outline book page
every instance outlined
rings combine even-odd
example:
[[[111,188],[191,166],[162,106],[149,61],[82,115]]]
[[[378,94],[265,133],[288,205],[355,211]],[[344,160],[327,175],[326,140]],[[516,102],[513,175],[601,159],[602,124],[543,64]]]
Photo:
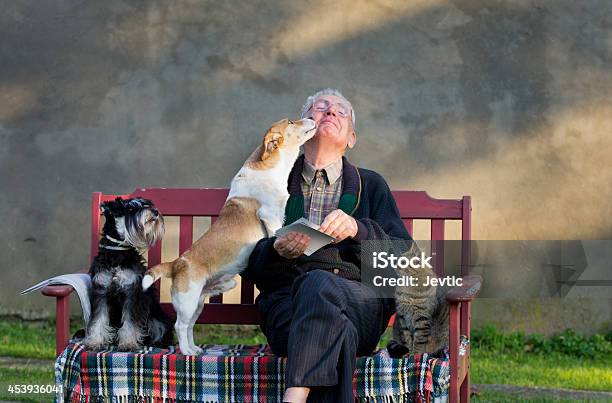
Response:
[[[322,247],[334,241],[334,238],[318,230],[319,226],[311,222],[305,218],[300,218],[300,219],[276,231],[275,235],[280,236],[290,232],[297,232],[310,236],[310,241],[304,253],[305,255],[309,256]]]

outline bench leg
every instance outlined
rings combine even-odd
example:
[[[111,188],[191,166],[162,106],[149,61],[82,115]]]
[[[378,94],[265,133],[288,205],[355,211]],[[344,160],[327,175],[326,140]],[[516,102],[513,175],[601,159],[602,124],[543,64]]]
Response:
[[[60,296],[56,298],[56,354],[58,357],[68,344],[70,338],[69,334],[70,326],[69,308],[70,296]]]
[[[467,366],[466,371],[465,378],[460,388],[460,402],[469,402],[470,394],[470,378],[471,356],[471,343],[468,345],[465,353],[467,358]],[[471,333],[470,325],[471,315],[471,302],[467,301],[461,303],[460,321],[461,323],[461,334],[462,334],[469,338]]]
[[[460,322],[459,311],[460,305],[459,303],[449,304],[450,311],[449,324],[450,376],[449,395],[449,403],[455,403],[459,402],[459,344]]]

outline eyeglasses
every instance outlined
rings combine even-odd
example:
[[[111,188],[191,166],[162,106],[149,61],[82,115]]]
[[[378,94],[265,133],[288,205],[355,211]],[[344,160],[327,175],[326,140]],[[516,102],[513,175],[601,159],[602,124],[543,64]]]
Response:
[[[325,99],[318,99],[312,104],[312,109],[316,111],[323,112],[327,111],[331,106],[335,106],[336,113],[342,117],[346,117],[351,116],[351,107],[344,103],[339,102],[337,103],[333,103]]]

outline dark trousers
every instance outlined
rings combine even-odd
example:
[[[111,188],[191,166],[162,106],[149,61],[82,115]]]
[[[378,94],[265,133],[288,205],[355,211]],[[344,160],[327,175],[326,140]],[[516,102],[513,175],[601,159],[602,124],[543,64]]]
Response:
[[[375,348],[394,310],[394,300],[377,298],[376,292],[358,282],[344,279],[323,270],[313,270],[298,277],[292,286],[260,295],[257,300],[257,306],[261,316],[261,327],[273,352],[277,355],[288,357],[286,372],[286,387],[311,387],[308,402],[354,402],[352,380],[357,356],[370,354]]]

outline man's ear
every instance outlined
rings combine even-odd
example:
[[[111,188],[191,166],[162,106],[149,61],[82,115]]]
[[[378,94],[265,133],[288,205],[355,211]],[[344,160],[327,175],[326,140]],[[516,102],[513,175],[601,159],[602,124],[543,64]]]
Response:
[[[349,149],[352,149],[355,145],[357,140],[357,136],[355,131],[352,131],[350,135],[349,133],[349,137],[347,145]]]
[[[282,143],[283,138],[281,133],[268,131],[264,138],[261,160],[264,161],[270,157],[278,148]]]

